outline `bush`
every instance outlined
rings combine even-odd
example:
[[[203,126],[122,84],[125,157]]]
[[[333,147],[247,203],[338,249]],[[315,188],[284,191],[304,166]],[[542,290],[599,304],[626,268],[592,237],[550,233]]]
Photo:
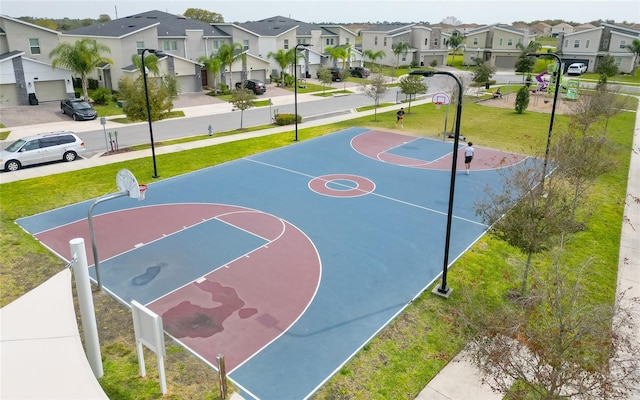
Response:
[[[88,89],[93,90],[95,90],[99,88],[99,84],[98,80],[89,78],[88,81]]]
[[[287,125],[291,124],[295,122],[295,119],[294,114],[276,114],[275,117],[275,124],[279,126]],[[297,115],[298,124],[302,121],[301,115]]]
[[[528,87],[526,86],[521,87],[516,96],[515,105],[515,110],[518,114],[522,114],[527,108],[529,104],[529,100],[530,96]]]
[[[91,97],[95,103],[101,105],[105,105],[109,103],[109,100],[112,96],[111,92],[109,89],[105,88],[97,88],[93,93]]]
[[[435,59],[431,61],[430,66],[432,67],[436,67],[438,63],[437,64],[437,59],[436,61]]]

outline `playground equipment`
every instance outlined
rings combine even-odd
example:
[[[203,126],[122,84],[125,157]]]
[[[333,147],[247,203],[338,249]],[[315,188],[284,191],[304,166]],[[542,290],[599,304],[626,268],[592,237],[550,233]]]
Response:
[[[538,81],[537,87],[531,91],[531,93],[535,93],[542,92],[546,91],[549,85],[549,81],[545,79],[543,77],[549,73],[546,70],[542,72],[535,76],[536,81]]]
[[[567,85],[567,89],[565,97],[568,99],[572,100],[576,100],[578,97],[579,81],[574,79],[572,79],[568,81]]]

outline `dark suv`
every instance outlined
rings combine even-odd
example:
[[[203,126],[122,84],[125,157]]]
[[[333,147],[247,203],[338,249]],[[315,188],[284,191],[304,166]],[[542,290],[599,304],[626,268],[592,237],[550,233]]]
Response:
[[[236,89],[244,88],[253,91],[254,94],[263,94],[266,92],[266,88],[265,84],[261,81],[253,79],[249,79],[251,80],[246,80],[243,82],[237,82],[235,85]]]
[[[341,81],[342,79],[342,72],[339,68],[331,67],[332,68],[327,68],[331,73],[332,82],[333,81]],[[319,72],[316,73],[317,77],[319,78]]]
[[[370,72],[367,68],[363,67],[352,67],[351,66],[350,71],[351,76],[361,78],[366,78],[370,76]]]

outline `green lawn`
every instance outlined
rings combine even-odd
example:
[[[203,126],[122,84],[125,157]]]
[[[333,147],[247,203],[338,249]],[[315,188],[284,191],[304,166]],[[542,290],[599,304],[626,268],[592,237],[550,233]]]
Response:
[[[316,394],[315,399],[413,399],[426,384],[463,346],[454,309],[465,298],[456,294],[463,293],[483,297],[492,302],[504,301],[506,291],[518,284],[524,256],[504,243],[487,236],[478,242],[454,264],[449,275],[449,284],[454,290],[451,299],[445,300],[427,293],[421,296],[347,364]],[[0,200],[0,280],[1,305],[6,305],[62,269],[65,265],[13,222],[18,218],[101,196],[114,190],[114,178],[118,169],[127,168],[139,177],[150,175],[151,158],[143,158],[80,171],[2,184]],[[126,399],[217,399],[216,375],[201,362],[177,346],[169,346],[166,362],[169,394],[163,398],[159,393],[154,358],[147,358],[147,378],[137,378],[136,363],[130,313],[101,291],[94,294],[105,370],[101,383],[111,398]],[[593,190],[592,218],[586,231],[574,236],[566,246],[573,262],[578,263],[589,259],[598,275],[590,284],[594,299],[610,302],[614,294],[620,231],[635,114],[627,112],[610,119],[607,136],[616,144],[617,170],[599,179]],[[544,152],[550,115],[529,112],[519,115],[512,110],[481,106],[465,98],[460,132],[479,146],[539,156]],[[158,165],[162,165],[161,180],[293,143],[293,131],[157,156]],[[431,104],[412,107],[405,117],[404,133],[440,139],[443,126],[445,106],[438,110]],[[307,140],[353,126],[393,130],[395,125],[395,111],[343,121],[329,125],[299,129],[299,140]],[[565,116],[557,114],[554,132],[562,132],[568,122]],[[544,268],[548,261],[543,257],[536,257],[536,268]]]

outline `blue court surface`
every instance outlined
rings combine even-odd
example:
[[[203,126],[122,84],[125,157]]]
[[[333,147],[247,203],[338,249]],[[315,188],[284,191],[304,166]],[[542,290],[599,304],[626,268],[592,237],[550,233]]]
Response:
[[[450,163],[452,143],[351,127],[343,131],[150,184],[144,202],[123,198],[102,203],[95,210],[101,277],[105,290],[127,305],[133,298],[162,315],[168,334],[214,368],[217,353],[225,354],[230,378],[247,399],[297,400],[309,397],[405,307],[440,277],[442,265],[451,171],[428,163]],[[472,173],[466,176],[461,163],[457,175],[449,261],[453,262],[482,236],[486,228],[474,214],[474,203],[485,196],[485,187],[500,188],[503,172],[516,167],[525,157],[505,153],[485,160],[481,155],[497,152],[477,147]],[[19,224],[66,260],[65,244],[78,234],[91,246],[86,230],[89,201],[18,220]],[[194,309],[207,325],[195,333],[187,330]],[[390,161],[398,157],[420,161],[418,168]],[[448,278],[455,283],[455,270]]]

